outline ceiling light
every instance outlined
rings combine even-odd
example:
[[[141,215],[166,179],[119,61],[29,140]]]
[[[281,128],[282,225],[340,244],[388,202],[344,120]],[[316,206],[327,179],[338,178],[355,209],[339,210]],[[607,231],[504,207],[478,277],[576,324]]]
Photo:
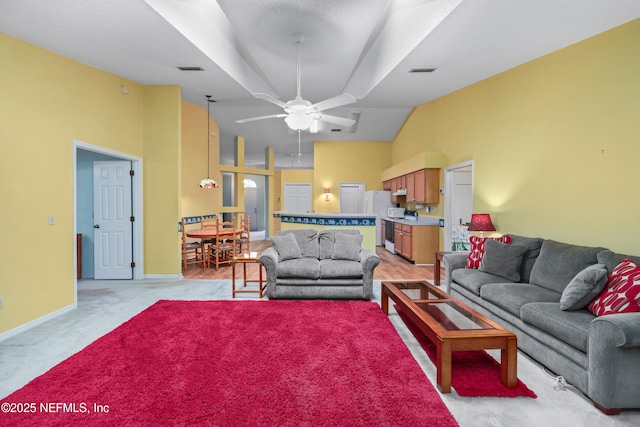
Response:
[[[211,133],[209,125],[210,121],[210,111],[209,104],[214,101],[210,99],[212,95],[206,95],[207,99],[207,177],[200,182],[199,186],[202,188],[217,188],[219,187],[218,183],[210,178],[210,155],[209,150],[210,152],[210,139]]]
[[[286,117],[285,120],[290,129],[297,131],[305,130],[309,128],[313,119],[310,115],[304,114],[297,114],[294,112]]]

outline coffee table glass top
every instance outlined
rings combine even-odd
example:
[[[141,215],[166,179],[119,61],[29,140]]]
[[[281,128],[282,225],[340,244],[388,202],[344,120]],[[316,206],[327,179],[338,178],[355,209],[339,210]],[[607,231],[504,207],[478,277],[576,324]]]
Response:
[[[460,330],[489,330],[494,329],[493,327],[477,317],[454,301],[445,301],[437,303],[432,303],[416,302],[416,306],[428,314],[442,326],[447,330],[451,331]]]
[[[401,281],[395,281],[391,283],[406,296],[409,300],[431,300],[433,299],[438,300],[446,297],[445,293],[436,289],[435,291],[428,287],[422,282],[413,282],[409,281],[405,282]]]
[[[495,329],[494,327],[468,309],[464,304],[461,304],[441,289],[429,283],[422,281],[385,281],[387,286],[391,285],[403,294],[405,298],[411,300],[417,308],[426,313],[447,331],[466,330],[490,330]]]

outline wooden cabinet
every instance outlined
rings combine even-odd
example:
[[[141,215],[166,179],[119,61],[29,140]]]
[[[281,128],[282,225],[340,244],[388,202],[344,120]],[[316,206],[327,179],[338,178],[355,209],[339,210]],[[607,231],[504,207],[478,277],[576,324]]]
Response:
[[[413,244],[412,239],[412,226],[408,225],[402,225],[402,234],[401,239],[402,243],[401,246],[402,250],[400,254],[409,259],[413,260],[413,252],[412,248]]]
[[[407,175],[405,179],[407,186],[407,193],[406,200],[408,203],[433,204],[439,203],[439,169],[430,168],[432,169],[422,169]]]
[[[402,244],[403,243],[402,236],[402,224],[396,222],[395,224],[394,222],[394,245],[396,253],[402,254],[403,253],[403,249]]]
[[[436,168],[426,168],[408,174],[384,181],[383,188],[392,192],[392,203],[438,204],[440,202],[439,187],[439,181],[440,169]],[[406,189],[406,196],[393,196],[394,193],[402,189]]]
[[[396,253],[418,264],[433,264],[433,254],[439,250],[439,227],[435,226],[409,225],[396,222],[394,225],[394,243]]]

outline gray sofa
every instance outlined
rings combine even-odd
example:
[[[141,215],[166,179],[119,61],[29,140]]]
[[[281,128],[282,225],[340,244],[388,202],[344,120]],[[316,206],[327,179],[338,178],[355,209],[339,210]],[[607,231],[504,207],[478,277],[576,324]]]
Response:
[[[260,262],[266,269],[266,293],[270,299],[287,298],[330,299],[355,299],[370,300],[372,296],[373,278],[374,269],[379,263],[379,257],[371,250],[361,247],[362,235],[356,230],[326,229],[319,232],[315,229],[284,230],[271,238],[273,246],[264,251],[260,258]]]
[[[495,267],[474,269],[465,267],[468,252],[446,254],[443,258],[446,274],[447,292],[516,333],[520,349],[589,397],[599,409],[608,414],[618,414],[621,408],[640,408],[640,313],[611,314],[597,317],[586,308],[579,308],[582,304],[587,305],[600,290],[595,289],[572,309],[567,309],[566,302],[570,294],[565,288],[584,269],[595,264],[603,264],[610,273],[622,259],[629,258],[640,263],[640,258],[616,253],[602,248],[586,247],[546,240],[512,235],[511,245],[525,246],[515,277],[502,273],[495,275]],[[514,262],[502,260],[502,267]],[[601,265],[589,269],[602,269]],[[564,306],[561,310],[561,299]]]

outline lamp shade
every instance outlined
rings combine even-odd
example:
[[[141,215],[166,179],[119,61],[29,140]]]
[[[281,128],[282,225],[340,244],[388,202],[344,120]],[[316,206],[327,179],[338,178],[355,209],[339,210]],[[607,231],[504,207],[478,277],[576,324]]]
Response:
[[[301,131],[305,130],[309,128],[313,119],[310,115],[295,112],[290,114],[285,118],[285,122],[286,122],[290,129],[297,131],[299,130]]]
[[[471,214],[471,221],[467,231],[481,231],[479,232],[488,231],[496,231],[496,229],[492,222],[490,214],[486,213],[480,214]]]

